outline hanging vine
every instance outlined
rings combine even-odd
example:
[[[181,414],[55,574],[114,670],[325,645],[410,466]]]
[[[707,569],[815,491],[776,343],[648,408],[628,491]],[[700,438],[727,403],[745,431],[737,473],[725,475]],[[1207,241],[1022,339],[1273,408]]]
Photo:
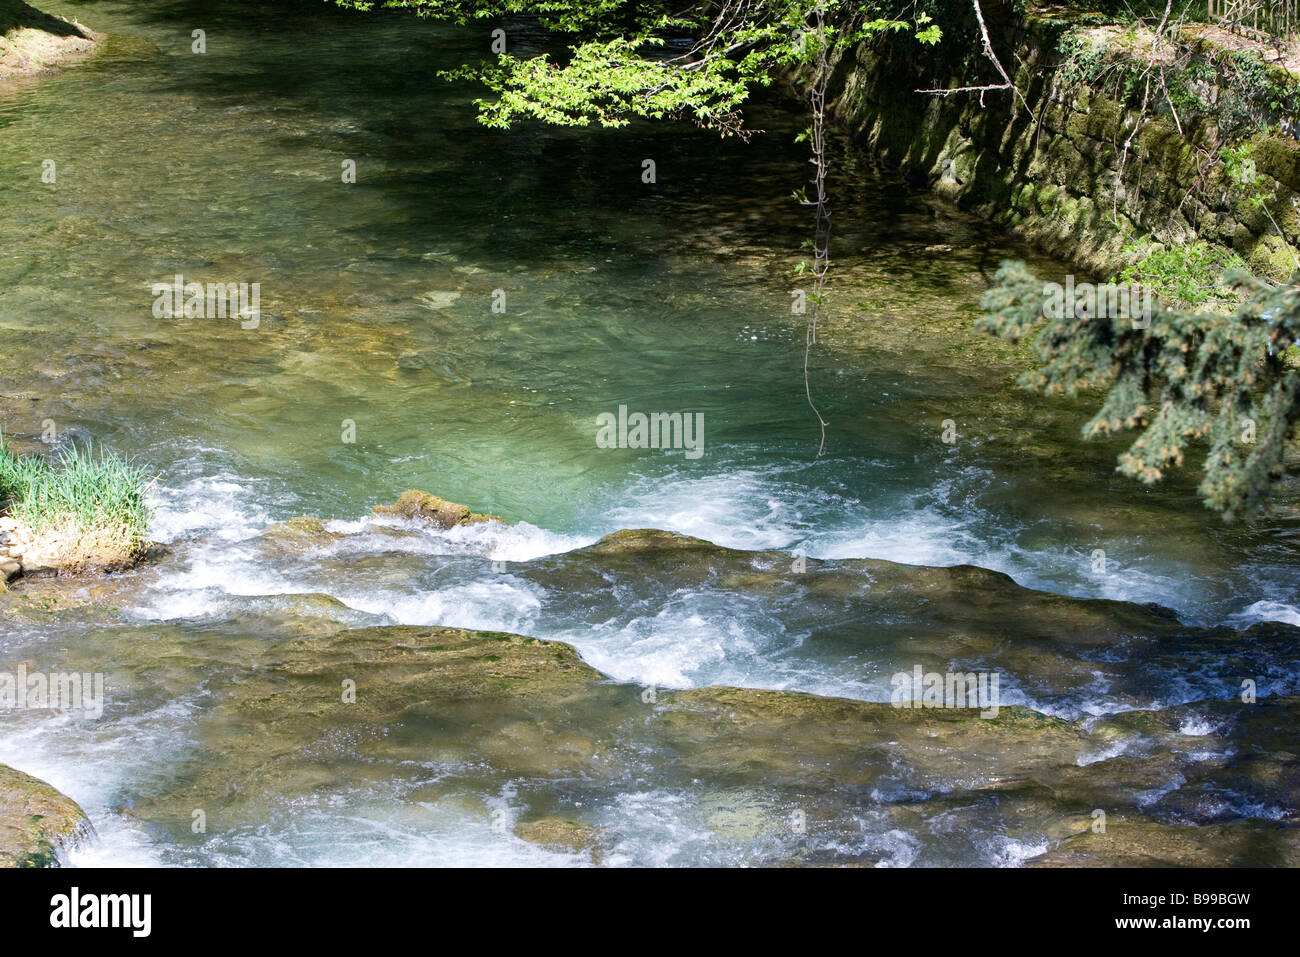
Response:
[[[831,220],[826,187],[829,164],[826,147],[826,98],[830,74],[824,3],[818,0],[812,12],[811,36],[814,47],[812,57],[814,72],[809,84],[808,96],[812,115],[810,128],[805,135],[810,145],[815,172],[812,181],[816,197],[809,200],[805,189],[800,196],[801,202],[815,208],[814,236],[804,247],[812,246],[813,258],[811,269],[813,288],[810,297],[811,308],[805,328],[805,342],[803,370],[806,399],[819,424],[820,434],[817,457],[824,453],[827,424],[812,396],[809,368],[811,351],[817,340],[818,325],[826,299],[827,280],[831,262],[829,254],[830,246]]]

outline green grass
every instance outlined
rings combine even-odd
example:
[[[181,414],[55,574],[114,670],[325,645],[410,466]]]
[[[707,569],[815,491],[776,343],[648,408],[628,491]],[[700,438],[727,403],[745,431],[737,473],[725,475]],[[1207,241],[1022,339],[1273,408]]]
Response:
[[[103,545],[132,554],[145,543],[150,512],[144,498],[149,481],[146,470],[113,453],[95,450],[91,444],[81,447],[72,444],[61,451],[54,465],[39,456],[14,454],[0,434],[0,513],[7,513],[39,534],[58,529],[96,536]]]

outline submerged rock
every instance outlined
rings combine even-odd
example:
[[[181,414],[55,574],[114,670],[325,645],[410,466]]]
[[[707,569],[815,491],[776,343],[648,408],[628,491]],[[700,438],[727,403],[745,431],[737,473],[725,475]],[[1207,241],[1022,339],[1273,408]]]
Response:
[[[417,302],[430,309],[439,310],[448,308],[457,302],[461,297],[461,293],[452,291],[440,291],[436,290],[427,292],[415,298]]]
[[[4,765],[0,765],[0,867],[40,867],[57,866],[60,862],[60,855],[89,833],[89,824],[83,811],[74,801],[43,781]]]
[[[407,371],[425,371],[432,372],[445,381],[456,384],[471,384],[468,379],[452,370],[453,359],[445,353],[438,350],[427,349],[404,352],[396,361],[397,368]]]
[[[942,829],[948,816],[996,817],[1002,828],[1029,828],[1044,848],[1080,832],[1097,790],[1113,776],[1103,760],[1081,767],[1087,756],[1139,740],[1117,727],[1092,728],[1012,707],[990,720],[969,709],[904,709],[885,704],[786,692],[720,687],[649,693],[639,686],[611,683],[566,645],[507,634],[450,628],[378,627],[273,644],[226,679],[212,679],[213,704],[202,713],[196,738],[204,745],[169,796],[136,802],[133,813],[184,844],[193,807],[206,808],[211,830],[255,828],[278,810],[371,784],[429,806],[463,798],[466,788],[487,798],[506,787],[517,791],[516,838],[598,860],[620,861],[611,819],[601,811],[651,786],[669,813],[773,862],[874,862],[881,847],[863,837],[863,827]],[[1107,806],[1136,815],[1147,781],[1122,783]]]
[[[342,535],[328,530],[324,520],[311,516],[300,516],[267,526],[262,532],[258,545],[265,554],[276,556],[297,556],[311,550],[327,546],[341,539]]]
[[[776,551],[741,551],[665,531],[645,529],[614,532],[588,547],[512,566],[511,574],[562,600],[564,614],[571,620],[607,623],[604,630],[633,629],[662,610],[665,596],[688,590],[696,601],[750,615],[744,631],[770,637],[763,653],[828,677],[823,684],[878,688],[878,697],[888,697],[892,677],[920,665],[928,672],[995,672],[1001,675],[1003,700],[1070,717],[1103,711],[1151,708],[1193,699],[1236,696],[1243,679],[1260,676],[1260,695],[1291,694],[1298,686],[1286,664],[1300,656],[1300,629],[1284,623],[1265,623],[1246,630],[1186,626],[1164,609],[1105,599],[1083,599],[1025,588],[1003,573],[968,565],[948,567],[912,566],[872,559],[818,560]],[[714,619],[700,623],[726,654],[728,626]]]
[[[582,856],[598,864],[601,858],[602,834],[600,830],[588,825],[555,816],[517,822],[513,832],[521,839],[541,846],[550,850],[566,852]]]
[[[1276,826],[1251,820],[1238,820],[1227,824],[1199,826],[1144,818],[1136,815],[1109,816],[1104,831],[1084,830],[1031,862],[1032,867],[1187,867],[1270,866],[1294,868],[1300,865],[1300,828]]]

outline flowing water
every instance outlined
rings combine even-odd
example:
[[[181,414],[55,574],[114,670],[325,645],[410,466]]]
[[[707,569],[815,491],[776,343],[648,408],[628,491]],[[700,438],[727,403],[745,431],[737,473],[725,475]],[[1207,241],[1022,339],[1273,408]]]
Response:
[[[100,833],[74,860],[119,863],[572,863],[573,856],[495,834],[485,807],[513,815],[529,785],[496,770],[429,758],[419,772],[382,774],[342,745],[330,790],[273,795],[260,818],[208,838],[135,812],[174,789],[174,777],[204,747],[213,681],[229,679],[252,649],[317,626],[450,625],[564,640],[611,679],[676,689],[726,684],[886,701],[899,643],[938,627],[921,599],[884,617],[775,591],[735,589],[690,575],[585,572],[583,548],[621,528],[663,528],[736,549],[924,565],[982,565],[1046,593],[1160,604],[1194,625],[1300,624],[1294,512],[1231,529],[1198,504],[1191,474],[1147,490],[1112,474],[1119,445],[1079,441],[1087,404],[1042,400],[1009,388],[1025,356],[971,332],[980,294],[1003,257],[1027,258],[1044,275],[1069,270],[840,149],[835,158],[833,312],[811,357],[811,389],[830,424],[824,458],[804,395],[802,318],[791,314],[792,269],[810,221],[789,194],[807,171],[789,104],[759,105],[751,142],[720,141],[687,125],[637,124],[627,130],[485,129],[474,122],[473,90],[440,81],[436,72],[485,55],[488,33],[327,6],[56,4],[111,37],[103,54],[79,67],[0,91],[0,394],[5,434],[34,441],[52,423],[61,442],[92,438],[156,470],[152,538],[170,546],[164,559],[118,579],[103,607],[0,623],[0,659],[110,671],[109,707],[100,722],[10,714],[0,730],[0,760],[47,779],[83,803]],[[601,792],[599,825],[614,834],[610,862],[678,863],[765,860],[766,839],[716,826],[699,791],[665,773]],[[1012,699],[1068,720],[1182,706],[1233,693],[1213,666],[1226,655],[1193,647],[1139,692],[1090,658],[1093,677],[1014,674]],[[830,842],[890,862],[1020,863],[1048,845],[978,817],[959,848],[926,839],[914,825],[860,819],[861,830]],[[155,316],[152,285],[181,274],[186,281],[260,283],[260,321]],[[599,448],[597,415],[629,411],[703,414],[702,452]],[[443,532],[368,524],[370,507],[421,488],[511,522]],[[335,519],[329,544],[288,559],[264,548],[263,527],[300,514]],[[1239,655],[1278,692],[1294,694],[1294,642],[1282,637]],[[1275,821],[1295,808],[1235,803],[1237,817]],[[207,53],[191,52],[191,30],[206,30]],[[57,182],[42,183],[43,161],[56,163]]]

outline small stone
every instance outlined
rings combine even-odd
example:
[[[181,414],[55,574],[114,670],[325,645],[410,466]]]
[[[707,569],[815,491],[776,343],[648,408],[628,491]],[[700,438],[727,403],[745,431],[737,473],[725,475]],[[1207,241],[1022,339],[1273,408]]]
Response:
[[[0,561],[0,576],[6,581],[10,580],[18,576],[22,571],[22,567],[17,561],[9,560]]]

